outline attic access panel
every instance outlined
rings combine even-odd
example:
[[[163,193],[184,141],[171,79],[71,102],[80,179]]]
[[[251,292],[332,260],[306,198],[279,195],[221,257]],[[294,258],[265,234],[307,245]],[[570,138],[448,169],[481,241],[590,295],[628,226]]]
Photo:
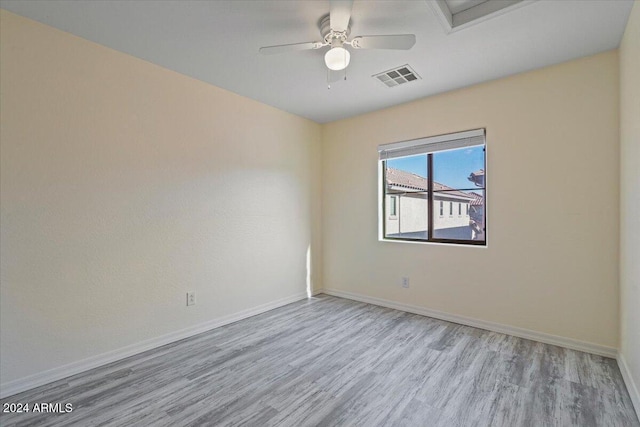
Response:
[[[517,8],[531,3],[536,0],[426,0],[426,1],[440,21],[447,34],[476,24],[511,11]]]

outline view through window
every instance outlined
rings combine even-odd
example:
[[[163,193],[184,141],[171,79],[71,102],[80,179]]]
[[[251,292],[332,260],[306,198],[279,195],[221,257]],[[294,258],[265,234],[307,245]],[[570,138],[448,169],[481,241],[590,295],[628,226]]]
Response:
[[[382,145],[381,153],[383,177],[383,235],[384,239],[428,241],[433,242],[484,245],[486,241],[485,212],[485,156],[484,129],[481,138],[461,138],[452,133],[452,140],[437,144],[429,143],[430,139],[420,140],[412,145],[407,143],[401,150],[384,149],[395,144]],[[468,133],[461,133],[463,137]]]

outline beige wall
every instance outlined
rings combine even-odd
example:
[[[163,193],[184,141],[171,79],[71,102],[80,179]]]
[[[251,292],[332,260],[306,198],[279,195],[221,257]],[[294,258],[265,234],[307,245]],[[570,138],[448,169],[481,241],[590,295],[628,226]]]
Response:
[[[640,83],[640,3],[635,2],[620,49],[620,116],[621,138],[621,233],[620,270],[621,331],[620,348],[634,385],[627,383],[631,393],[635,398],[636,411],[640,412],[640,264]]]
[[[0,351],[2,384],[8,382],[287,297],[306,294],[306,251],[311,244],[312,266],[320,266],[319,177],[320,125],[3,11],[1,15],[1,238]],[[186,291],[197,291],[197,305],[186,308]],[[318,268],[311,278],[319,284]]]
[[[456,91],[325,125],[323,129],[323,281],[324,287],[547,333],[609,347],[618,346],[619,138],[618,59],[617,50]],[[484,127],[487,131],[487,184],[488,248],[381,242],[377,241],[378,188],[377,146],[381,144]],[[399,286],[400,277],[410,277],[412,287],[404,289]]]
[[[306,291],[306,250],[311,247],[314,287],[338,289],[613,347],[618,346],[618,251],[621,247],[622,315],[621,346],[635,378],[640,378],[639,296],[639,258],[638,190],[638,8],[636,4],[622,48],[620,71],[614,51],[321,126],[6,12],[0,12],[1,154],[0,158],[1,270],[0,304],[0,377],[4,383]],[[486,126],[488,143],[488,248],[377,242],[377,145]],[[619,119],[622,126],[622,212],[619,203]],[[197,291],[197,306],[185,307],[185,292]],[[410,289],[400,288],[399,277],[411,277]],[[623,97],[618,98],[619,70]],[[619,247],[619,213],[623,237]]]

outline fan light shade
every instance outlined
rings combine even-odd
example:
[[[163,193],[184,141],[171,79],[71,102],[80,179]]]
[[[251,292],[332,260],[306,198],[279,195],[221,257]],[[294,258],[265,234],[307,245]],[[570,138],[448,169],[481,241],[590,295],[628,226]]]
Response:
[[[334,47],[329,50],[325,55],[325,63],[328,68],[335,71],[345,69],[349,65],[350,59],[350,55],[349,51],[342,47]]]

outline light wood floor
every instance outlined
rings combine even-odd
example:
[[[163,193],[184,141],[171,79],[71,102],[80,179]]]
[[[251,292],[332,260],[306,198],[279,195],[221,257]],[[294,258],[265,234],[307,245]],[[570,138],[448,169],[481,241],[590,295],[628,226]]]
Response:
[[[6,402],[57,402],[73,404],[73,412],[65,414],[0,415],[0,425],[155,426],[217,425],[278,426],[603,426],[640,427],[615,360],[380,307],[327,296],[322,296],[293,304],[2,400]]]

